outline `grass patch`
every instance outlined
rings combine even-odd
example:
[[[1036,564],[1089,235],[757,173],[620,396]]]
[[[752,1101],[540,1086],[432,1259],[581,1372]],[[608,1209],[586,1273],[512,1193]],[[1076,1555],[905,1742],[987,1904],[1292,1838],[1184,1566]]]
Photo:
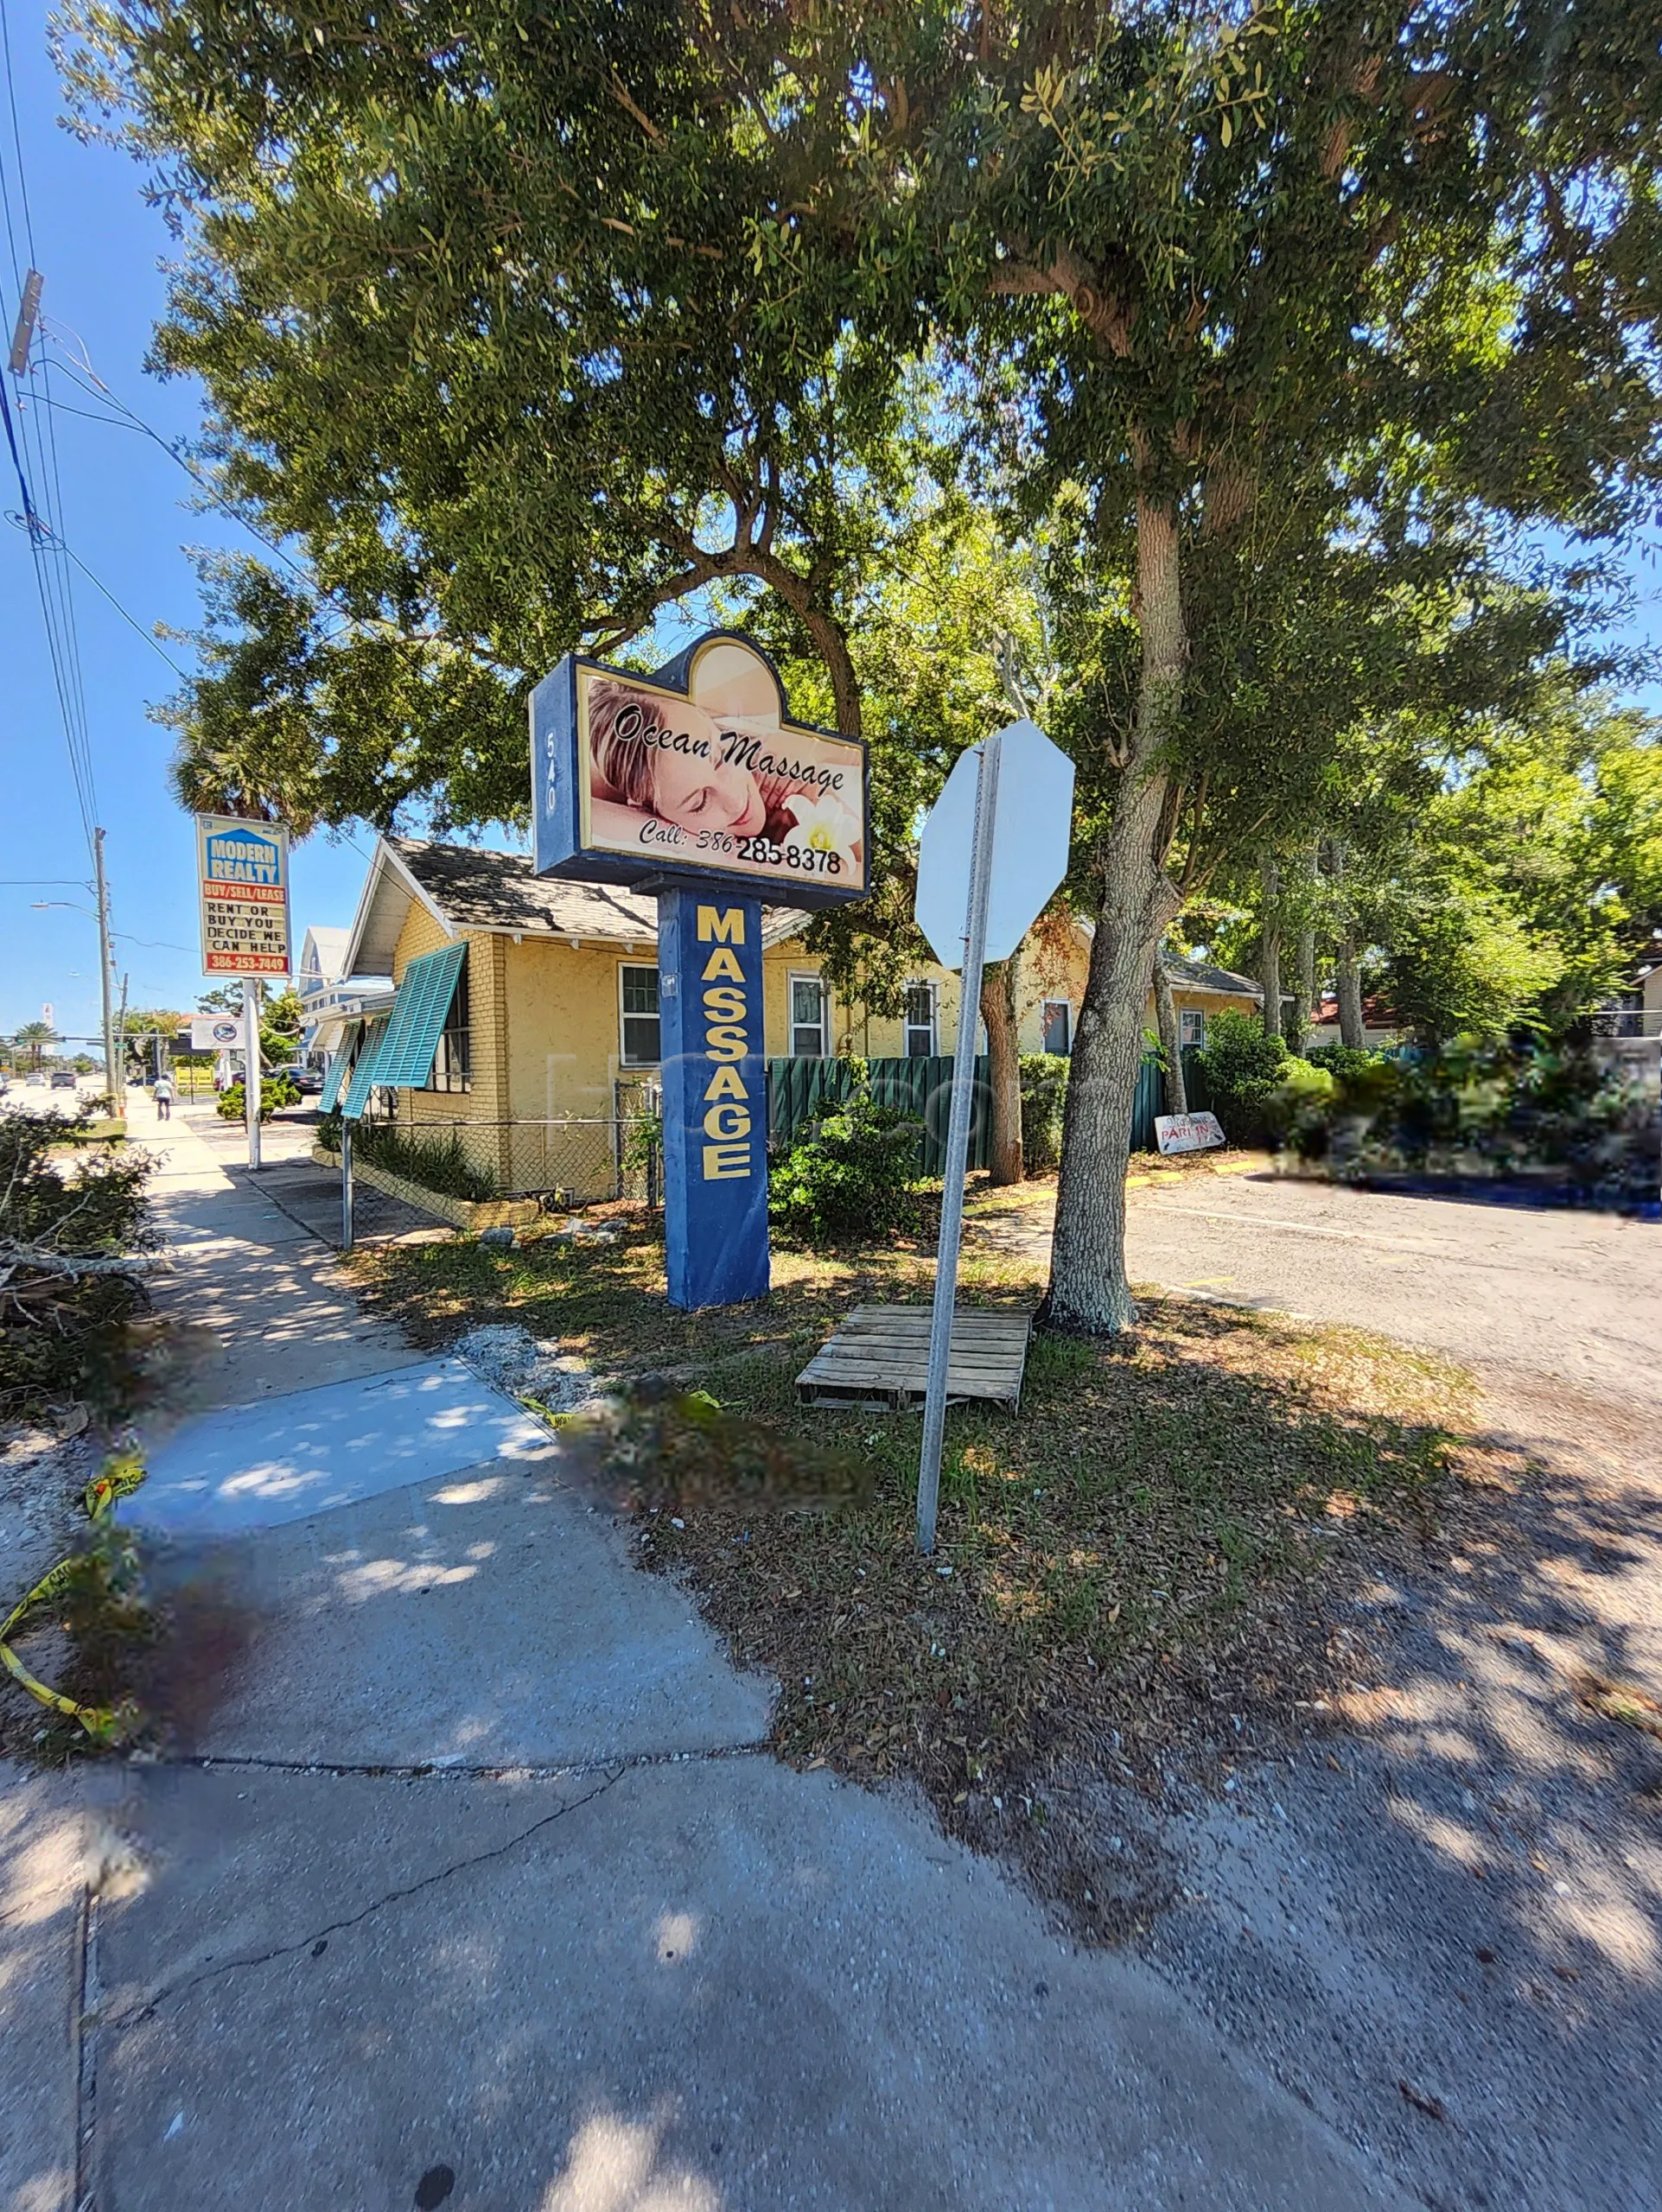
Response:
[[[928,1299],[933,1282],[933,1248],[916,1239],[882,1249],[825,1253],[774,1246],[770,1297],[748,1305],[689,1314],[670,1306],[665,1294],[662,1236],[639,1209],[616,1208],[606,1217],[620,1233],[616,1244],[576,1243],[532,1230],[504,1253],[462,1237],[414,1245],[365,1248],[351,1262],[364,1301],[399,1324],[412,1343],[424,1347],[443,1345],[475,1324],[514,1320],[540,1337],[557,1338],[604,1375],[630,1376],[666,1369],[705,1368],[764,1346],[803,1353],[799,1367],[850,1305],[863,1298]],[[1040,1289],[1030,1266],[990,1258],[965,1267],[963,1293],[971,1299],[1037,1300]]]
[[[1080,1775],[1147,1781],[1177,1748],[1231,1757],[1343,1687],[1355,1666],[1338,1602],[1380,1551],[1422,1542],[1472,1411],[1468,1377],[1448,1363],[1362,1333],[1177,1299],[1148,1297],[1137,1334],[1106,1344],[1035,1338],[1021,1416],[966,1407],[949,1415],[936,1559],[913,1549],[919,1417],[798,1407],[793,1379],[837,1319],[860,1299],[927,1297],[933,1263],[923,1251],[775,1254],[774,1294],[752,1306],[686,1316],[663,1299],[660,1247],[635,1230],[611,1249],[532,1242],[503,1255],[463,1243],[379,1249],[356,1263],[372,1300],[428,1344],[481,1320],[513,1319],[586,1355],[602,1372],[649,1378],[601,1446],[604,1473],[634,1519],[641,1563],[682,1576],[740,1660],[780,1680],[774,1738],[786,1757],[869,1779],[905,1777],[923,1786],[952,1832],[1023,1858],[1087,1936],[1119,1933],[1125,1917],[1063,1808]],[[1036,1302],[1041,1286],[1029,1260],[987,1252],[966,1266],[966,1300]]]

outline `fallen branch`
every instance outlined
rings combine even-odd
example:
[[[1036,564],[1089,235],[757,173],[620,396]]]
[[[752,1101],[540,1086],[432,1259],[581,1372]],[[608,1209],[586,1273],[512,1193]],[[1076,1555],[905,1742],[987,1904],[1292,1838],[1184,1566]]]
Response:
[[[48,1274],[75,1278],[110,1275],[141,1276],[166,1269],[169,1262],[164,1255],[81,1255],[60,1254],[9,1239],[0,1239],[0,1287],[9,1281],[11,1273],[20,1267]]]

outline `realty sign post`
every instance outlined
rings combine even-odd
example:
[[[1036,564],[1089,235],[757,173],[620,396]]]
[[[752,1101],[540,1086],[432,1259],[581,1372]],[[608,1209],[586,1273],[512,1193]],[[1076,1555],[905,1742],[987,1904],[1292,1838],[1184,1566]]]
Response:
[[[670,1301],[687,1310],[759,1297],[768,1290],[767,1115],[761,960],[764,903],[811,911],[866,896],[869,845],[866,752],[862,741],[793,721],[772,662],[742,636],[713,631],[649,677],[570,655],[538,687],[530,703],[535,872],[656,893],[667,1280]]]
[[[919,1478],[916,1540],[922,1554],[933,1550],[969,1133],[983,963],[1009,957],[1066,874],[1071,835],[1073,764],[1034,723],[1024,719],[961,753],[922,830],[914,915],[942,966],[962,970]]]
[[[249,1166],[260,1167],[260,1065],[257,978],[289,976],[291,967],[288,834],[283,825],[227,817],[196,817],[203,970],[206,975],[241,977],[244,995],[241,1042],[245,1054],[245,1098]]]

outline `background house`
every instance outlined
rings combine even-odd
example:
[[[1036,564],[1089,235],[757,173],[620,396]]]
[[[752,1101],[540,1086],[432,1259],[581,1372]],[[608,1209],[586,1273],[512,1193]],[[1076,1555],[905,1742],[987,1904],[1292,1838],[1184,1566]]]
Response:
[[[340,1048],[347,1024],[371,1011],[381,1014],[390,1009],[394,990],[386,975],[361,977],[350,985],[344,984],[352,942],[352,931],[345,927],[315,925],[307,930],[296,976],[296,988],[301,1002],[301,1046],[296,1058],[307,1065],[323,1065]]]
[[[1391,1009],[1377,997],[1366,996],[1363,1001],[1364,1044],[1368,1049],[1398,1043],[1404,1033],[1404,1026]],[[1336,1044],[1341,1042],[1337,996],[1330,992],[1322,995],[1316,1018],[1307,1033],[1307,1042],[1318,1045]]]

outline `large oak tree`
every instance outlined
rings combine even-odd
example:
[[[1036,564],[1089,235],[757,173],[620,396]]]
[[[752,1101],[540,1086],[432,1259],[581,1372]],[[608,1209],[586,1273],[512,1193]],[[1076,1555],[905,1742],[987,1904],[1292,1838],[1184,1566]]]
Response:
[[[625,9],[528,0],[384,10],[369,0],[86,0],[75,79],[84,106],[126,105],[193,240],[162,355],[205,375],[228,435],[225,465],[236,492],[318,546],[359,629],[430,661],[448,645],[525,665],[606,610],[627,625],[668,585],[714,499],[735,547],[780,544],[784,485],[834,418],[880,427],[895,359],[933,337],[960,346],[982,372],[987,426],[1042,499],[1081,490],[1121,685],[1077,697],[1067,722],[1086,797],[1074,889],[1097,926],[1070,1086],[1049,1307],[1061,1325],[1112,1329],[1131,1315],[1123,1260],[1123,1177],[1151,963],[1182,894],[1172,859],[1252,828],[1267,787],[1302,805],[1334,717],[1307,716],[1289,748],[1258,712],[1216,711],[1249,610],[1296,611],[1298,563],[1374,562],[1376,610],[1403,588],[1403,566],[1515,524],[1609,534],[1657,468],[1658,30],[1654,2],[1527,0],[1296,0],[1269,6],[998,0],[634,0]],[[799,585],[841,545],[850,442],[838,426],[790,525]]]

